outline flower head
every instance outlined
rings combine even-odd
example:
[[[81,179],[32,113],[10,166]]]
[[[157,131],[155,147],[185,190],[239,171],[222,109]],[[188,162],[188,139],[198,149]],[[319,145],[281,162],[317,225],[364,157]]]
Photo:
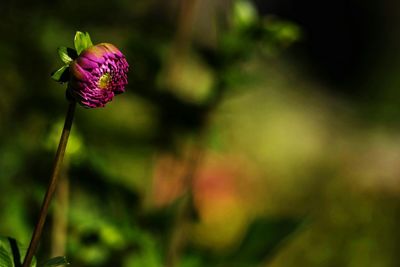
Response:
[[[114,45],[106,43],[103,43],[90,47],[82,52],[77,59],[72,62],[70,66],[70,81],[68,89],[71,96],[75,98],[82,106],[89,108],[103,107],[108,102],[112,100],[115,94],[124,93],[127,82],[127,74],[129,67],[127,62],[124,56]]]
[[[58,81],[68,81],[67,93],[70,98],[87,108],[92,108],[103,107],[113,99],[114,95],[125,92],[125,86],[128,84],[127,77],[129,66],[125,57],[114,45],[107,43],[101,43],[93,46],[90,39],[89,35],[78,32],[75,38],[76,57],[68,55],[68,51],[59,53],[64,56],[63,61],[69,65],[63,72],[68,69],[68,78],[62,79],[62,72]]]

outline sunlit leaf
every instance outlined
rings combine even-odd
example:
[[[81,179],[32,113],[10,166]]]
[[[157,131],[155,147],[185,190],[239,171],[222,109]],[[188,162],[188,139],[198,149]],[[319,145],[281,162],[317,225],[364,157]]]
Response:
[[[52,72],[51,78],[56,81],[59,82],[67,82],[69,78],[69,70],[68,72],[69,67],[66,65],[65,65],[53,73]]]
[[[65,47],[59,47],[58,49],[58,53],[60,58],[64,63],[69,64],[76,58],[77,58],[77,52],[73,49]]]
[[[91,40],[90,36],[88,32],[85,33],[86,37],[86,40],[88,47],[93,46],[93,44]]]
[[[78,55],[83,51],[93,45],[90,37],[88,33],[87,32],[85,33],[78,31],[77,30],[74,40],[74,45]]]

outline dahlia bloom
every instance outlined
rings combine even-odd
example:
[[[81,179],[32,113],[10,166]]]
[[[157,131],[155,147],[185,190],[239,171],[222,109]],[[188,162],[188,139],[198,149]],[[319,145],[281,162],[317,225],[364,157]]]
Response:
[[[103,43],[90,47],[83,51],[70,65],[70,79],[68,88],[68,92],[78,103],[87,108],[91,108],[104,107],[106,103],[112,100],[115,95],[125,92],[125,87],[128,83],[127,78],[127,74],[129,66],[124,56],[114,45],[106,43]]]
[[[75,49],[60,47],[58,51],[61,59],[66,64],[61,68],[52,74],[52,78],[60,83],[68,82],[67,92],[67,96],[71,101],[75,101],[86,108],[92,108],[103,107],[113,99],[114,95],[125,92],[125,86],[128,84],[127,77],[129,66],[125,57],[114,45],[107,43],[102,43],[95,45],[92,44],[89,33],[77,32],[74,39]]]

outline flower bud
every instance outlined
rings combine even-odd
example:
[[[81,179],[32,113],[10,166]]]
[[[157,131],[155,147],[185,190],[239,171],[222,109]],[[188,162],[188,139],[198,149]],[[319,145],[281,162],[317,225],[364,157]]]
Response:
[[[83,50],[81,54],[70,63],[68,94],[75,100],[84,107],[91,108],[104,107],[106,103],[110,102],[113,98],[115,94],[119,94],[125,92],[125,87],[128,83],[127,78],[129,67],[125,57],[114,45],[107,43],[100,43]]]

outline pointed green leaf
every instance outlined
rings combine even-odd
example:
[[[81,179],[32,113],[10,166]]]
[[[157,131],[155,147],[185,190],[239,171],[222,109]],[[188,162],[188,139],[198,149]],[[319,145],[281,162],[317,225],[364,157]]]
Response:
[[[93,45],[89,35],[87,32],[85,33],[78,31],[77,31],[75,36],[74,41],[75,48],[78,54],[78,55],[83,51]]]
[[[15,239],[8,237],[4,237],[0,236],[0,267],[20,267],[25,256],[27,249],[27,248],[20,245]],[[36,267],[36,260],[35,256],[32,260],[30,267]]]
[[[67,260],[65,256],[60,256],[58,257],[57,257],[50,259],[39,265],[39,267],[52,267],[64,265],[68,265],[70,264]]]
[[[0,240],[0,266],[3,267],[14,267],[14,265],[12,261],[11,256],[9,252],[3,245]]]
[[[69,78],[69,68],[67,64],[51,74],[51,78],[56,81],[59,82],[67,82]]]
[[[58,53],[61,59],[64,63],[69,64],[75,59],[76,59],[78,55],[77,54],[75,50],[70,48],[64,47],[59,47],[58,49]]]

